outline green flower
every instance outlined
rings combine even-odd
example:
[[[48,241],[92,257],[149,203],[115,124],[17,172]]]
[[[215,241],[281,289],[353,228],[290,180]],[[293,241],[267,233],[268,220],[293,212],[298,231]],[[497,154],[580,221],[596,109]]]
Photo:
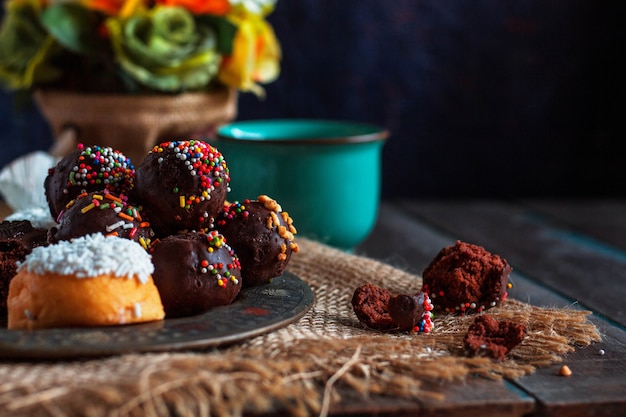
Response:
[[[165,92],[178,92],[188,90],[197,90],[207,86],[214,79],[219,67],[220,57],[217,51],[217,35],[211,26],[200,24],[187,10],[179,7],[158,6],[140,15],[136,15],[127,19],[117,18],[110,18],[107,22],[116,59],[121,66],[132,78],[148,87]]]
[[[7,2],[6,16],[0,28],[0,80],[5,87],[12,89],[27,89],[35,84],[51,81],[59,78],[63,72],[50,63],[50,57],[58,52],[60,48],[52,36],[48,34],[42,25],[38,17],[39,7],[36,1]]]

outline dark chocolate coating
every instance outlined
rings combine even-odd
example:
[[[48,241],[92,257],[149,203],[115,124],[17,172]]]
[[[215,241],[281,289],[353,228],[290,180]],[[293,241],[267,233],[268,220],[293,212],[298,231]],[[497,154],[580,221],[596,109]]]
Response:
[[[444,248],[440,251],[423,272],[423,290],[428,293],[436,310],[443,310],[448,312],[463,313],[479,312],[497,305],[504,300],[511,268],[505,259],[490,253],[480,246],[457,241],[455,245]]]
[[[228,243],[238,254],[242,266],[243,286],[247,287],[267,283],[273,278],[279,276],[284,272],[293,251],[293,245],[289,238],[281,235],[279,227],[289,230],[289,225],[285,220],[280,212],[266,208],[263,202],[246,200],[242,203],[235,202],[221,212],[216,221],[216,229],[225,236]],[[275,222],[277,218],[279,225]]]
[[[79,145],[80,147],[62,158],[56,166],[49,169],[48,174],[44,182],[45,193],[52,217],[56,219],[65,208],[66,204],[84,192],[100,191],[106,189],[116,194],[128,194],[133,187],[135,172],[134,168],[130,160],[122,154],[110,148],[97,146],[85,147]]]
[[[47,245],[47,230],[42,228],[34,228],[28,220],[21,221],[4,221],[0,223],[0,313],[6,314],[7,310],[7,300],[10,282],[17,272],[17,262],[23,262],[34,247]]]
[[[48,237],[50,244],[79,237],[94,233],[110,234],[129,239],[140,243],[147,249],[154,234],[147,219],[143,218],[141,209],[121,199],[112,193],[98,192],[93,192],[78,197],[70,202],[71,206],[65,209],[59,217],[59,224],[49,230]]]
[[[230,304],[240,292],[242,285],[240,264],[233,250],[224,241],[223,237],[214,231],[207,234],[196,232],[170,236],[154,243],[151,251],[154,268],[153,279],[160,293],[167,318],[188,316],[205,312],[214,307]]]
[[[156,146],[146,157],[136,171],[135,190],[138,202],[144,207],[154,230],[161,237],[186,231],[201,231],[213,228],[214,219],[222,208],[227,195],[230,178],[227,166],[221,154],[213,147],[201,141],[181,141],[179,142],[166,142]],[[184,201],[181,207],[181,197]]]
[[[411,330],[423,319],[423,315],[425,311],[422,299],[417,295],[402,294],[390,297],[388,305],[389,314],[395,323],[397,324],[398,330]]]

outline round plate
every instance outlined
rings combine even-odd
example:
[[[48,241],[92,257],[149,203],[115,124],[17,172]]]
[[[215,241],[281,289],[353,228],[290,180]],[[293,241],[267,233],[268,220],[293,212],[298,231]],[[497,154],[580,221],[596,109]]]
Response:
[[[215,308],[203,314],[185,318],[169,319],[148,323],[122,326],[27,330],[0,330],[0,358],[56,359],[104,356],[135,352],[152,352],[213,347],[235,343],[277,329],[300,319],[310,308],[314,299],[313,291],[305,282],[291,273],[286,272],[268,284],[243,289],[237,299],[230,305]]]

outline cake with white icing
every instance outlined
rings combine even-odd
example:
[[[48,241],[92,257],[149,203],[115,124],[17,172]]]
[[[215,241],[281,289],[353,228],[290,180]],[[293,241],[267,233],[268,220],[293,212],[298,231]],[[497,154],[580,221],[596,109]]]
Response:
[[[8,300],[8,329],[24,329],[66,327],[81,327],[124,324],[164,319],[164,311],[160,296],[152,278],[154,267],[148,254],[139,244],[128,239],[98,234],[93,234],[43,247],[35,248],[18,267],[18,272],[10,284]]]

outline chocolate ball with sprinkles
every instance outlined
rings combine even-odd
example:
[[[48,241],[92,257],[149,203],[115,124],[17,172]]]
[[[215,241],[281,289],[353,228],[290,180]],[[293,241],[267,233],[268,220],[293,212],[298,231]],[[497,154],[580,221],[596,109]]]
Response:
[[[94,233],[99,233],[109,236],[115,236],[133,240],[141,245],[144,249],[148,250],[154,237],[154,234],[147,219],[143,217],[141,208],[129,203],[126,196],[118,196],[106,190],[96,192],[84,193],[68,203],[60,215],[58,225],[49,229],[48,234],[48,242],[55,243],[65,240],[69,240]]]
[[[135,190],[138,202],[143,205],[157,235],[161,237],[187,231],[205,231],[213,228],[215,218],[222,208],[228,192],[230,179],[229,171],[223,156],[216,148],[201,140],[163,142],[155,146],[137,168],[135,184]]]
[[[496,306],[506,299],[510,287],[509,276],[512,269],[505,259],[489,252],[480,246],[458,241],[453,245],[442,249],[429,264],[423,272],[423,291],[429,294],[436,310],[459,314],[478,313]]]
[[[152,259],[155,269],[153,277],[161,295],[167,318],[191,316],[205,312],[214,307],[230,304],[238,295],[242,287],[241,266],[238,257],[219,232],[212,230],[207,233],[201,232],[191,232],[169,236],[155,242],[151,250]]]
[[[246,200],[225,205],[216,222],[216,228],[222,233],[238,255],[241,262],[244,288],[269,282],[273,278],[283,274],[293,252],[298,252],[299,248],[294,239],[296,232],[293,221],[287,212],[283,211],[277,201],[265,195],[260,195],[257,200]]]
[[[55,167],[49,169],[48,174],[44,182],[44,186],[46,197],[52,217],[56,219],[65,208],[66,204],[84,192],[100,191],[106,189],[116,194],[128,195],[134,186],[135,170],[129,158],[120,152],[109,147],[104,147],[96,145],[90,146],[78,144],[77,149],[62,158]]]

